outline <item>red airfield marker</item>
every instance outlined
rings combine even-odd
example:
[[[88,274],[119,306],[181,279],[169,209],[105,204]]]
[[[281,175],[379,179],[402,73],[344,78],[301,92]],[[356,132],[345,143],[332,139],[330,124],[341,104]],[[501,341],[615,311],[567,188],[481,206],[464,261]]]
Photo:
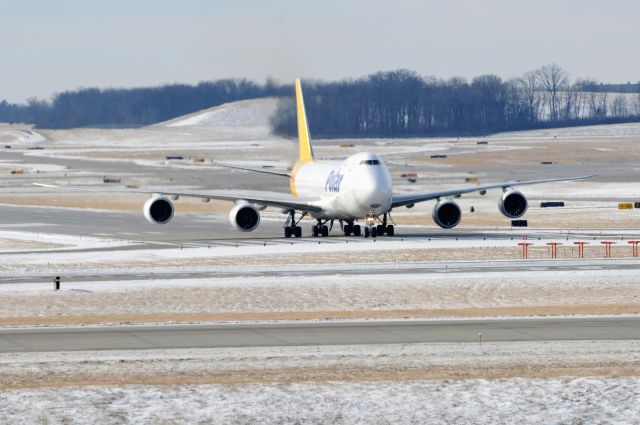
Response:
[[[602,241],[601,244],[603,244],[605,247],[605,258],[610,258],[611,256],[611,245],[616,243],[617,242],[609,241]]]
[[[531,244],[532,245],[534,244],[530,242],[519,242],[518,245],[521,246],[522,246],[522,255],[524,259],[527,259],[528,257],[528,248]]]
[[[562,244],[558,242],[548,242],[547,245],[551,246],[551,258],[556,258],[557,256],[557,246]]]
[[[640,244],[640,240],[632,240],[627,242],[627,243],[632,244],[632,256],[634,257],[638,257],[638,244]]]
[[[584,245],[589,243],[587,242],[574,242],[575,245],[578,245],[578,252],[579,258],[584,258]]]

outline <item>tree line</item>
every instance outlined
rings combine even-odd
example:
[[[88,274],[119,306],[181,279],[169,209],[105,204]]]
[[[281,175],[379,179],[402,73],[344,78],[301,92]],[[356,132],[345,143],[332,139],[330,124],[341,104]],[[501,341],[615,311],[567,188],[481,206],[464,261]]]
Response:
[[[640,121],[640,92],[629,93],[630,88],[640,85],[625,85],[625,93],[603,92],[603,85],[593,80],[578,79],[571,81],[567,72],[554,63],[509,80],[504,80],[495,75],[481,75],[469,81],[462,78],[441,79],[420,76],[413,71],[403,70],[380,72],[358,79],[333,82],[303,82],[306,107],[312,133],[319,137],[416,137],[420,136],[482,134],[503,131],[565,126]],[[90,88],[56,94],[50,102],[31,98],[24,106],[0,101],[0,122],[21,122],[34,124],[40,128],[60,128],[149,125],[232,101],[272,96],[283,98],[271,121],[275,134],[294,136],[296,132],[295,106],[292,99],[293,89],[291,84],[282,85],[269,80],[264,85],[245,80],[226,79],[192,85],[173,84],[158,87],[123,89],[104,89]]]
[[[128,126],[133,127],[153,124],[204,109],[234,101],[271,96],[281,96],[286,94],[286,88],[270,81],[262,85],[246,80],[225,79],[211,82],[202,82],[196,85],[176,84],[145,88],[117,89],[104,89],[90,88],[64,92],[54,96],[50,102],[30,98],[26,105],[9,104],[5,101],[0,102],[0,122],[14,122],[31,123],[40,128],[49,128],[54,129],[83,127]]]
[[[436,135],[482,134],[505,131],[579,125],[640,121],[640,92],[630,95],[602,92],[598,83],[592,80],[570,80],[568,74],[555,63],[527,73],[521,77],[505,81],[494,75],[485,75],[474,78],[471,82],[461,78],[442,80],[431,77],[422,77],[411,71],[403,70],[376,73],[361,79],[327,83],[321,82],[304,84],[306,108],[311,132],[318,137],[409,137]],[[296,130],[295,109],[290,100],[281,103],[271,122],[275,133],[294,136]]]

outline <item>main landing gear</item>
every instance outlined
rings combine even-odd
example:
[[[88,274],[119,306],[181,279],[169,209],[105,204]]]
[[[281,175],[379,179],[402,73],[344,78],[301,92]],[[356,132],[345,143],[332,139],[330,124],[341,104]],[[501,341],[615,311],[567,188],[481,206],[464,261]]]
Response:
[[[343,225],[343,231],[345,236],[351,236],[349,235],[357,236],[361,236],[362,233],[360,225],[354,225],[353,221],[350,221]]]
[[[323,221],[319,219],[317,219],[317,224],[313,226],[312,227],[312,233],[314,237],[322,236],[324,237],[328,237],[329,233],[329,232],[333,226],[333,220],[331,220],[330,225],[331,226],[326,226],[327,220]]]
[[[364,238],[375,238],[381,236],[394,236],[394,225],[387,224],[388,214],[384,214],[381,219],[370,213],[365,219],[367,223],[365,226],[356,225],[353,220],[340,221],[345,236],[354,236],[359,237],[364,233]],[[286,239],[292,237],[301,238],[302,234],[302,229],[298,224],[306,214],[304,212],[296,221],[295,210],[283,211],[289,215],[284,226],[284,235]],[[327,238],[332,228],[334,220],[326,220],[316,219],[316,224],[312,226],[312,235],[315,237],[321,236]],[[380,224],[374,224],[377,219]]]
[[[302,235],[302,228],[297,225],[304,215],[304,213],[297,222],[295,219],[295,211],[293,210],[288,211],[289,217],[285,223],[284,230],[284,234],[285,238],[290,238],[293,236],[299,239]]]

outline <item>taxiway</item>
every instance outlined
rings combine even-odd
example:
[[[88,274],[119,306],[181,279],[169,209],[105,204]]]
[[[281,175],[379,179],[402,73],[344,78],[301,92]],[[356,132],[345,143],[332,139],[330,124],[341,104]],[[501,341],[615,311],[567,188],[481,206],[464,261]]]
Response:
[[[337,322],[317,323],[301,323],[185,325],[52,328],[0,329],[0,353],[21,352],[152,349],[246,347],[373,344],[480,342],[480,334],[484,341],[499,342],[514,341],[577,341],[600,340],[640,340],[640,318],[634,317],[601,318],[498,319],[471,320]]]

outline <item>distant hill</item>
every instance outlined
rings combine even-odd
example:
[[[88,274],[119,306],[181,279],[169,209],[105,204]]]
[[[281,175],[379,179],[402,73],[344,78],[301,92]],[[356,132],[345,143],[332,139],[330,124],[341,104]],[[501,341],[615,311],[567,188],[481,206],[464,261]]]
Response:
[[[51,102],[32,100],[26,105],[17,105],[0,102],[0,122],[21,122],[34,124],[39,128],[118,127],[134,127],[154,124],[223,104],[240,100],[279,96],[290,92],[287,87],[269,83],[261,85],[245,80],[221,80],[212,82],[205,82],[194,85],[169,85],[147,88],[117,89],[103,89],[91,88],[57,94]]]
[[[640,83],[634,84],[629,82],[625,84],[602,84],[604,83],[596,84],[590,84],[584,86],[585,91],[594,92],[624,93],[640,93]]]

